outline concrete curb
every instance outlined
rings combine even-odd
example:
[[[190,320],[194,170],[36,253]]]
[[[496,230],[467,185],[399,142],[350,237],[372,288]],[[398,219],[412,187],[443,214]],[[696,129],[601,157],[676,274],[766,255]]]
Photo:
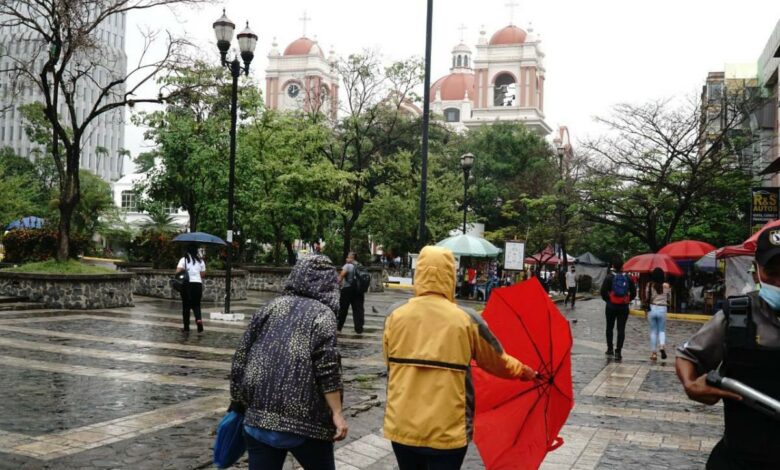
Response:
[[[667,318],[670,319],[684,321],[701,323],[705,323],[713,317],[711,315],[697,314],[671,313],[667,313]],[[643,310],[635,310],[633,309],[629,311],[630,315],[642,318],[647,318],[647,313]]]

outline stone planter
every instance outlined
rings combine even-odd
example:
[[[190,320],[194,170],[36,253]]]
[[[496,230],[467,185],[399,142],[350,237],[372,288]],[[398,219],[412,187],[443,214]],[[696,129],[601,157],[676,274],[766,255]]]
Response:
[[[137,295],[168,299],[180,299],[180,294],[171,288],[170,281],[176,270],[159,270],[143,268],[129,268],[135,276],[133,284],[133,292]],[[211,271],[207,270],[203,287],[202,302],[220,302],[224,300],[225,292],[225,271]],[[247,272],[243,270],[233,270],[231,280],[231,300],[245,300],[247,296]]]
[[[0,271],[0,295],[28,298],[30,301],[43,303],[47,308],[64,309],[100,309],[133,306],[133,274],[129,273],[103,274],[86,274],[78,275],[5,272]]]
[[[284,283],[291,271],[292,267],[287,266],[283,267],[259,266],[242,266],[248,273],[246,287],[251,290],[278,292],[282,292]],[[371,285],[368,292],[384,292],[384,287],[382,276],[382,268],[370,266],[367,269],[371,277]],[[342,268],[338,265],[337,269]]]

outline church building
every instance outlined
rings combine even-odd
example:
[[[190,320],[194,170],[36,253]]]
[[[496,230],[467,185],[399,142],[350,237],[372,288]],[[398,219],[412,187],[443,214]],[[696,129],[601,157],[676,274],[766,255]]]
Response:
[[[480,33],[476,56],[472,57],[472,49],[461,41],[452,51],[452,65],[450,74],[437,80],[431,87],[431,100],[433,112],[440,115],[454,128],[461,131],[498,121],[522,122],[526,127],[542,136],[550,135],[552,128],[545,122],[544,107],[544,93],[545,71],[543,63],[544,55],[541,49],[541,42],[529,26],[528,31],[511,24],[494,33],[488,41],[484,27]]]

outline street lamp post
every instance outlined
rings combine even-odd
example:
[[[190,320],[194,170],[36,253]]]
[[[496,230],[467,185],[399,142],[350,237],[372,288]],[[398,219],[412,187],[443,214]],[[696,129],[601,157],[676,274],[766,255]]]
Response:
[[[419,208],[418,251],[422,249],[425,245],[427,237],[426,228],[427,204],[427,173],[429,141],[430,95],[431,58],[432,36],[433,0],[427,0],[426,33],[426,40],[424,66],[425,71],[424,76],[423,117],[422,121],[421,144],[421,179]]]
[[[568,271],[568,264],[567,255],[565,247],[565,239],[564,214],[562,197],[564,190],[564,164],[565,148],[562,144],[561,140],[556,138],[554,142],[557,146],[556,150],[559,161],[559,178],[560,176],[559,197],[557,207],[559,218],[559,240],[564,271]]]
[[[237,35],[241,58],[244,62],[243,67],[236,55],[232,60],[228,60],[227,55],[231,45],[236,25],[226,17],[224,8],[223,15],[213,25],[221,60],[221,64],[230,71],[232,78],[231,103],[231,119],[229,165],[228,202],[227,227],[227,256],[225,269],[226,273],[225,288],[225,313],[230,313],[230,306],[232,283],[232,265],[234,210],[235,168],[237,115],[238,79],[242,73],[248,76],[250,64],[254,57],[254,51],[259,37],[250,29],[247,22],[245,29]]]
[[[466,153],[460,157],[460,165],[463,170],[464,174],[464,189],[463,212],[463,234],[466,235],[467,221],[468,197],[468,184],[469,174],[474,164],[475,156],[470,153]]]

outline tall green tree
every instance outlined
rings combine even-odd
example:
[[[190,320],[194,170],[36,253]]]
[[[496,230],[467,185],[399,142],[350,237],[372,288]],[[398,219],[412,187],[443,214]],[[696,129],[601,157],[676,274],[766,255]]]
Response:
[[[15,154],[11,148],[2,148],[0,152],[0,205],[0,229],[4,228],[6,224],[25,216],[33,216],[46,217],[48,210],[48,195],[39,182],[35,166],[28,160]]]
[[[128,13],[143,12],[162,6],[201,4],[207,0],[109,0],[87,1],[37,0],[4,0],[0,5],[0,28],[17,31],[19,41],[34,41],[41,46],[5,62],[11,65],[0,70],[5,82],[13,84],[5,99],[11,102],[30,87],[42,96],[43,114],[50,129],[47,153],[53,160],[57,169],[59,222],[57,259],[64,261],[69,258],[71,223],[81,195],[81,185],[79,168],[85,139],[99,117],[138,102],[158,102],[161,97],[139,98],[135,96],[147,82],[182,58],[181,52],[187,42],[168,35],[160,56],[150,60],[150,54],[143,54],[137,66],[124,73],[121,58],[111,51],[101,28],[104,24]],[[148,52],[157,37],[155,33],[148,33],[145,46]],[[84,89],[97,89],[87,103]],[[7,50],[1,49],[0,54],[8,55]]]

